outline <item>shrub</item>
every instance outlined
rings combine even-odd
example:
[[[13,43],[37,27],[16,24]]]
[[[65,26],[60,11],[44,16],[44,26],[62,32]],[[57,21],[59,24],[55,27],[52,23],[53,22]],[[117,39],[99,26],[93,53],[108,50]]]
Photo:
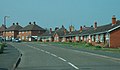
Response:
[[[86,42],[85,47],[89,47],[93,45],[91,43],[87,43]]]
[[[4,47],[4,45],[2,43],[0,46],[0,53],[3,53]]]
[[[7,47],[7,44],[5,43],[0,44],[4,47]]]
[[[94,46],[97,48],[103,48],[100,46]]]

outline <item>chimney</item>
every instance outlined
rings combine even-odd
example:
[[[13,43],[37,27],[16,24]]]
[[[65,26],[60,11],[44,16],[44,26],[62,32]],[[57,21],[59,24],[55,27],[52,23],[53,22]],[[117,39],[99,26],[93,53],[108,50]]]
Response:
[[[66,35],[66,29],[64,29],[64,35]]]
[[[15,23],[12,24],[15,25]]]
[[[116,18],[114,14],[112,17],[112,25],[116,24]]]
[[[80,32],[82,32],[82,26],[80,26]]]
[[[52,32],[52,28],[50,28],[50,35]]]
[[[98,29],[97,28],[97,22],[95,22],[94,25],[94,30]]]
[[[86,28],[86,25],[84,25],[84,28]]]
[[[36,25],[36,22],[34,20],[33,24]]]
[[[16,24],[17,25],[19,25],[18,21]]]
[[[28,23],[31,25],[31,22]]]

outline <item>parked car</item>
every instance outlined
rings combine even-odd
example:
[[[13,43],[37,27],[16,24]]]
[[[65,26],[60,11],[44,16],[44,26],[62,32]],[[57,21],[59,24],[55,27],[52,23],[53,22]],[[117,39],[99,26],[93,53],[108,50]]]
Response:
[[[11,41],[13,42],[20,42],[22,41],[18,38],[16,38]]]

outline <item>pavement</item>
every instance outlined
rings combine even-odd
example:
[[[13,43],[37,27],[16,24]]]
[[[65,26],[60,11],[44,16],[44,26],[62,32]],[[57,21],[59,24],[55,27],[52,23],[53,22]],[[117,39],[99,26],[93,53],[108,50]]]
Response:
[[[18,59],[20,55],[20,53],[17,49],[10,45],[6,45],[8,46],[6,48],[5,46],[4,53],[0,54],[0,70],[14,70],[15,67]]]
[[[23,54],[21,60],[21,61],[19,65],[16,69],[17,70],[119,70],[120,68],[120,61],[118,56],[118,58],[114,57],[114,58],[112,57],[108,57],[103,55],[97,54],[90,52],[78,50],[65,48],[62,48],[58,45],[54,46],[46,44],[36,43],[28,42],[30,43],[25,42],[27,43],[9,43],[14,46]],[[108,53],[111,54],[112,56],[112,53]]]

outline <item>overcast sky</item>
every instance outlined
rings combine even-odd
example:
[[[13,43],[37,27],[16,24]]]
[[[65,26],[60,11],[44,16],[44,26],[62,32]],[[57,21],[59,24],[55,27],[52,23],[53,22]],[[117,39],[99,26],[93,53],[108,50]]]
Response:
[[[106,24],[111,23],[111,19],[112,15],[116,15],[117,19],[120,19],[120,0],[0,0],[0,22],[2,25],[3,21],[3,17],[5,16],[9,16],[11,17],[7,19],[7,26],[9,26],[13,23],[19,22],[20,25],[24,27],[25,26],[31,21],[32,22],[36,21],[38,25],[44,28],[48,28],[52,27],[53,28],[57,26],[60,27],[63,25],[68,29],[68,28],[70,25],[74,25],[75,27],[75,29],[80,29],[78,28],[82,25],[91,26],[96,20],[98,23],[98,25],[102,25]]]

